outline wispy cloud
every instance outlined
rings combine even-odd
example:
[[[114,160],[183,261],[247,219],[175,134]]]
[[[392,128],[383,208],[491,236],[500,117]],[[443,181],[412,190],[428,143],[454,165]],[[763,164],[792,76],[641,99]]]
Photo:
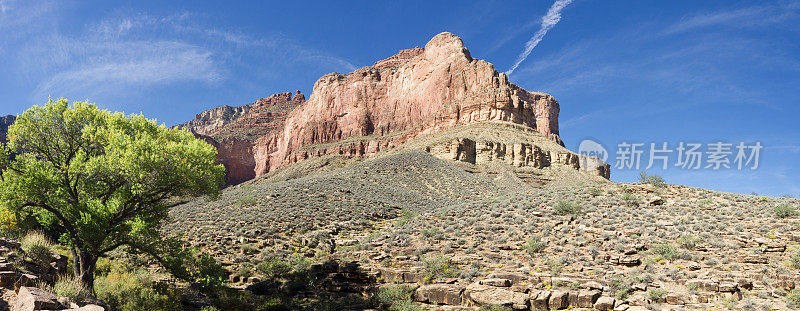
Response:
[[[697,14],[685,17],[678,22],[664,30],[661,34],[666,35],[680,33],[700,28],[716,26],[745,27],[780,23],[793,18],[797,18],[800,10],[800,2],[796,1],[779,3],[773,3],[765,5],[742,8]]]
[[[507,75],[511,75],[522,62],[529,56],[532,51],[541,41],[549,30],[553,28],[561,19],[561,11],[574,0],[557,0],[549,9],[545,16],[541,20],[541,27],[530,40],[526,43],[524,51],[520,54],[512,67],[505,72]]]
[[[50,9],[35,5],[26,5],[0,0],[5,9],[0,15],[0,31],[11,33],[26,30],[34,32],[26,37],[0,39],[0,47],[11,42],[15,48],[0,56],[8,60],[9,70],[15,70],[17,75],[35,85],[31,91],[31,102],[38,102],[49,96],[68,96],[86,98],[110,94],[121,95],[144,88],[157,88],[179,83],[200,83],[210,87],[219,86],[231,77],[229,73],[236,69],[246,68],[268,72],[296,64],[307,64],[332,70],[355,70],[356,66],[344,59],[306,47],[283,35],[256,36],[233,30],[220,28],[203,21],[203,17],[186,12],[163,16],[155,16],[133,12],[112,14],[101,20],[88,23],[69,32],[59,31],[59,27],[34,27],[38,20],[58,20],[57,3]],[[36,18],[17,18],[17,13]],[[243,55],[247,55],[251,63],[244,63]]]

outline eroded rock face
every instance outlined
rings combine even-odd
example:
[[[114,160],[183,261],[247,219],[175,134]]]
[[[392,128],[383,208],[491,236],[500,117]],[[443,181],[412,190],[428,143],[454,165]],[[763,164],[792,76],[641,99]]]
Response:
[[[450,33],[442,33],[430,40],[424,49],[418,48],[403,51],[370,67],[365,67],[347,75],[333,73],[322,77],[316,82],[310,99],[291,113],[286,121],[286,126],[277,138],[265,137],[259,140],[256,153],[256,176],[261,175],[278,167],[320,154],[345,154],[368,155],[383,148],[398,145],[415,136],[432,133],[457,126],[485,121],[507,121],[535,128],[539,133],[558,141],[558,102],[551,96],[543,93],[529,92],[509,82],[505,75],[496,71],[492,65],[482,60],[473,59],[460,38]],[[342,141],[354,137],[369,137],[356,143],[341,144],[321,150],[314,148],[310,151],[303,147]]]
[[[239,107],[223,106],[202,112],[194,119],[177,127],[186,128],[218,149],[218,160],[227,168],[226,182],[230,184],[237,184],[255,178],[255,170],[254,143],[261,137],[274,137],[276,132],[280,131],[289,112],[305,101],[305,96],[299,90],[295,93],[289,92],[275,94],[250,104]]]
[[[12,115],[7,115],[9,116],[0,117],[0,143],[3,143],[7,142],[7,138],[8,128],[10,126],[15,122],[16,118],[16,116]]]
[[[326,155],[369,156],[381,150],[397,146],[415,137],[437,132],[458,126],[487,121],[506,121],[526,126],[563,146],[558,131],[559,103],[549,94],[527,91],[509,82],[506,75],[495,70],[492,64],[482,60],[473,59],[459,37],[446,32],[433,37],[424,48],[403,49],[397,54],[346,75],[334,73],[323,76],[315,83],[312,94],[308,100],[301,94],[281,93],[243,107],[220,107],[199,114],[196,119],[181,126],[212,138],[220,149],[220,160],[232,171],[229,180],[244,180],[263,175],[277,168],[312,157]],[[502,146],[477,142],[474,147],[498,151],[487,154],[478,152],[479,161],[496,159],[516,165],[541,166],[544,159],[534,146]],[[561,159],[559,155],[552,155],[550,160],[577,166],[577,158]],[[253,174],[244,173],[249,167]]]

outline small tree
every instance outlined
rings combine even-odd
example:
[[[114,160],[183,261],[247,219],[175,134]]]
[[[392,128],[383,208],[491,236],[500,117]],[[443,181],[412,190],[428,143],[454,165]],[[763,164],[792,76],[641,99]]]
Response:
[[[225,172],[224,167],[216,163],[216,149],[183,130],[170,129],[140,115],[126,115],[98,109],[94,104],[75,102],[71,107],[65,99],[51,100],[43,107],[35,106],[24,112],[9,129],[9,143],[0,150],[0,205],[34,216],[47,229],[61,234],[60,241],[72,248],[75,277],[93,289],[95,268],[98,258],[123,245],[145,250],[161,240],[160,227],[168,212],[168,199],[182,196],[219,195]]]
[[[662,186],[666,186],[666,182],[665,181],[661,176],[657,175],[648,175],[646,172],[642,171],[641,173],[640,171],[639,182],[641,183],[645,183],[660,187]]]

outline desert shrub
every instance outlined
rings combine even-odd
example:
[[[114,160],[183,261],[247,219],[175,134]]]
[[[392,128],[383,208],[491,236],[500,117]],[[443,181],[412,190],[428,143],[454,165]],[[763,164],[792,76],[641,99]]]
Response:
[[[256,269],[263,274],[268,278],[280,278],[284,277],[291,272],[292,268],[291,264],[278,258],[270,258],[270,259],[263,261],[256,266]]]
[[[408,300],[404,300],[396,303],[389,307],[389,311],[415,311],[422,310],[421,308],[412,301]]]
[[[693,250],[699,242],[700,241],[697,237],[690,235],[683,235],[685,236],[681,236],[678,240],[679,245],[684,249]]]
[[[534,254],[539,252],[543,250],[546,246],[546,242],[542,241],[540,236],[535,236],[531,238],[522,246],[522,249],[527,251],[529,255],[533,256]]]
[[[581,206],[571,203],[564,201],[559,201],[554,208],[554,212],[559,215],[579,214],[582,210]]]
[[[772,208],[775,213],[776,217],[781,218],[786,218],[791,217],[798,216],[798,211],[793,207],[787,204],[782,204]]]
[[[156,286],[153,281],[152,277],[146,269],[140,269],[135,271],[113,271],[107,275],[97,278],[95,285],[95,290],[97,297],[110,305],[113,310],[125,311],[144,310],[174,310],[176,311],[183,310],[179,293],[173,288],[166,286]]]
[[[27,233],[25,237],[21,240],[22,248],[28,257],[35,263],[43,267],[47,267],[51,261],[52,257],[52,253],[51,250],[54,246],[50,239],[42,232],[38,231],[32,231]]]
[[[786,301],[787,305],[791,308],[796,308],[800,307],[800,290],[795,290],[793,291],[792,291],[786,295]]]
[[[589,190],[589,194],[594,197],[596,197],[602,195],[602,191],[598,188],[590,188]]]
[[[441,255],[433,255],[435,256],[424,257],[422,261],[424,269],[424,278],[427,282],[431,282],[439,278],[446,278],[455,276],[457,272],[457,268],[452,265],[451,259],[445,256]]]
[[[652,247],[653,252],[663,258],[669,260],[674,260],[679,258],[680,254],[676,246],[672,244],[668,243],[660,243],[662,244],[657,244]]]
[[[68,297],[72,301],[77,301],[83,298],[89,297],[91,294],[89,289],[82,283],[80,279],[76,278],[72,275],[61,275],[58,279],[53,286],[53,293],[58,297]]]
[[[399,226],[403,226],[407,224],[410,221],[417,216],[413,211],[407,208],[402,208],[404,209],[401,209],[397,218],[396,223]]]
[[[652,302],[656,303],[660,303],[665,301],[666,294],[667,294],[666,290],[659,288],[655,288],[648,291],[648,297]]]
[[[791,257],[789,266],[794,269],[800,269],[800,251],[798,251],[795,255]]]
[[[650,184],[656,186],[665,186],[666,184],[665,180],[660,176],[656,175],[649,175],[645,172],[640,172],[639,181],[641,183]]]
[[[478,311],[510,311],[513,310],[509,308],[501,305],[484,305],[479,308]]]
[[[392,285],[385,287],[381,288],[378,294],[378,298],[381,303],[388,306],[392,306],[399,302],[406,301],[410,301],[414,293],[414,289],[412,287],[405,285]]]
[[[252,197],[246,196],[248,197],[243,197],[238,200],[238,204],[241,206],[254,206],[258,203],[256,199]]]

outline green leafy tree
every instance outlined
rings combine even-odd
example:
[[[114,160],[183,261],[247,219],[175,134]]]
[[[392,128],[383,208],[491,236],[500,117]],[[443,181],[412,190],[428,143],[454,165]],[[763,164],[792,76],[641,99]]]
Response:
[[[70,106],[66,99],[51,100],[44,106],[34,106],[23,113],[9,129],[9,142],[0,151],[0,205],[35,217],[43,227],[61,234],[60,241],[72,248],[75,277],[83,281],[89,288],[93,288],[97,259],[125,244],[133,250],[152,250],[154,245],[163,244],[160,229],[161,223],[167,218],[170,198],[207,195],[217,197],[226,170],[216,162],[216,149],[183,130],[170,129],[140,115],[126,115],[98,109],[93,103],[75,102]]]

